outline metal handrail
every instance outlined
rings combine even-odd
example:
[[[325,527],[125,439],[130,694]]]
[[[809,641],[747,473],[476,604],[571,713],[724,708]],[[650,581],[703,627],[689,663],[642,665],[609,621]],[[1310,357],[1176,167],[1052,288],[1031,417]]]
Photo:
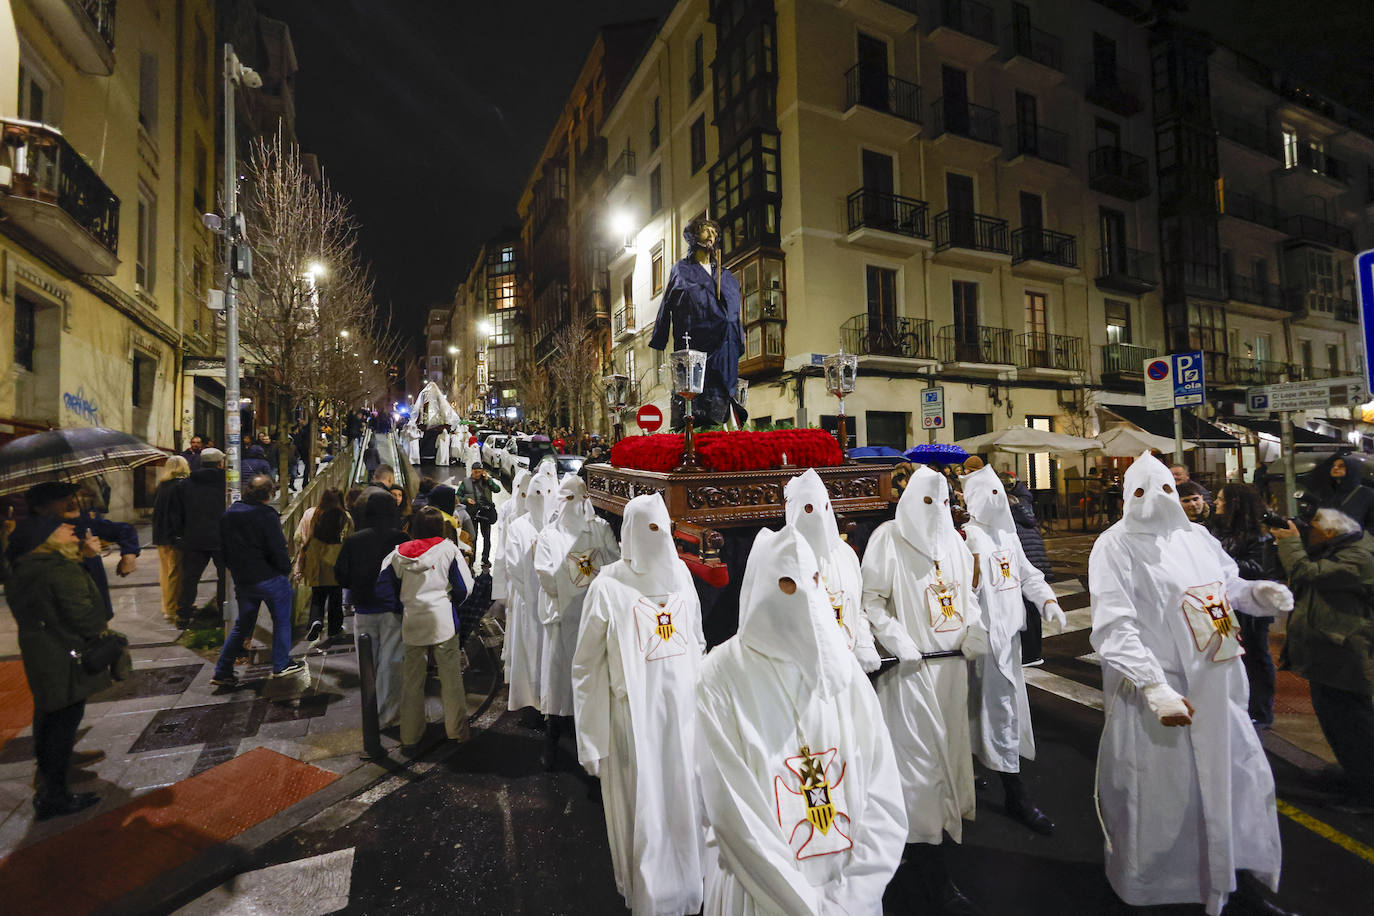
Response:
[[[992,9],[973,0],[941,0],[939,11],[939,25],[971,36],[991,44],[996,43],[994,17]]]
[[[1078,337],[1040,332],[1027,332],[1017,337],[1018,367],[1065,370],[1082,370],[1081,352],[1082,339]]]
[[[1117,276],[1148,282],[1155,282],[1155,273],[1154,254],[1125,246],[1117,246],[1098,249],[1098,278]]]
[[[877,229],[924,239],[929,237],[927,217],[928,205],[923,201],[869,188],[860,188],[851,193],[847,199],[848,231],[852,233],[863,228]]]
[[[1143,374],[1143,360],[1157,356],[1157,350],[1154,348],[1118,342],[1101,345],[1103,364],[1102,373],[1121,374],[1125,373]]]
[[[941,328],[937,338],[941,362],[970,362],[992,364],[1014,365],[1014,341],[1011,329],[986,326],[971,326],[949,325]]]
[[[935,247],[938,252],[954,247],[1006,254],[1010,253],[1007,221],[1001,218],[967,211],[952,211],[946,210],[935,217]]]
[[[996,145],[1001,143],[1000,119],[997,110],[972,103],[957,104],[952,102],[947,105],[944,97],[940,97],[932,104],[933,122],[933,136],[938,137],[946,133]]]
[[[1013,56],[1020,56],[1054,70],[1063,72],[1064,68],[1063,40],[1058,36],[1025,23],[1014,23],[1006,29],[1009,48]]]
[[[1011,137],[1011,155],[1028,155],[1059,165],[1067,165],[1069,161],[1069,138],[1067,134],[1036,124],[1023,123],[1018,121],[1008,126]]]
[[[900,78],[876,71],[865,71],[862,64],[855,64],[845,72],[846,111],[858,105],[874,110],[885,112],[914,123],[920,123],[921,93],[920,86]]]
[[[1040,227],[1023,227],[1011,233],[1012,253],[1012,264],[1016,265],[1028,260],[1035,260],[1070,268],[1077,267],[1076,244],[1075,236]]]
[[[892,316],[875,316],[862,312],[846,320],[840,327],[843,350],[860,355],[871,355],[918,359],[932,359],[934,352],[932,345],[932,320]]]
[[[95,171],[58,130],[46,125],[24,121],[1,119],[4,154],[13,171],[10,194],[54,204],[69,216],[111,254],[118,254],[119,218],[120,200]]]

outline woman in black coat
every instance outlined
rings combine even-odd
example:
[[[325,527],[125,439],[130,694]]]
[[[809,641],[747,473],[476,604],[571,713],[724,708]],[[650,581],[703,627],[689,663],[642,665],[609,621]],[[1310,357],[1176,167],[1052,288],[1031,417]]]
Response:
[[[1032,492],[1024,482],[1006,474],[1008,498],[1017,535],[1028,561],[1048,578],[1051,573],[1051,564],[1042,538],[1038,528],[1038,521],[1034,513]],[[1026,601],[1026,627],[1022,633],[1022,660],[1024,665],[1033,665],[1043,662],[1041,620],[1039,612],[1031,602]]]
[[[1274,541],[1261,524],[1266,510],[1258,488],[1248,484],[1230,483],[1221,488],[1214,501],[1213,517],[1216,521],[1212,530],[1226,551],[1237,563],[1240,577],[1247,580],[1284,580],[1284,575],[1278,559]],[[1240,642],[1245,650],[1243,661],[1250,685],[1249,714],[1255,724],[1264,727],[1272,725],[1276,675],[1274,661],[1269,649],[1268,635],[1272,618],[1253,616],[1237,610]]]

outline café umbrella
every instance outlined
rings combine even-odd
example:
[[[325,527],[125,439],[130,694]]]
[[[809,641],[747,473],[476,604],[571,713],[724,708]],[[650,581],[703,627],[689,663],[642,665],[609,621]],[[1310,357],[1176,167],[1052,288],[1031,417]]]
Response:
[[[1102,443],[1097,439],[1085,438],[1022,426],[1014,426],[957,441],[956,445],[973,454],[995,451],[1017,454],[1029,454],[1052,453],[1060,455],[1067,454],[1081,454],[1100,448]]]
[[[128,433],[101,427],[72,427],[33,434],[16,439],[0,447],[0,496],[21,492],[36,484],[47,481],[75,481],[164,461],[169,454]]]

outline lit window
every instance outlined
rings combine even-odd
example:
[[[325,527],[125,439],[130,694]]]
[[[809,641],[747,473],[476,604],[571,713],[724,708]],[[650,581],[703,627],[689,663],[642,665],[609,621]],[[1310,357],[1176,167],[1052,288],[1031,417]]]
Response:
[[[153,290],[155,278],[156,234],[156,199],[145,189],[140,187],[138,195],[137,210],[137,252],[135,268],[135,279],[138,286],[150,294]]]
[[[662,292],[664,281],[664,258],[663,243],[659,242],[653,249],[651,255],[651,294],[657,296]]]

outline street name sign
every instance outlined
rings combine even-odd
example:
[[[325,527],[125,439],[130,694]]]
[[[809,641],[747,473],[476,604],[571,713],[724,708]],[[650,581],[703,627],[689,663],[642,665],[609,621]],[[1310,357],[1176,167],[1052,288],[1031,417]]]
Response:
[[[943,387],[935,387],[922,390],[921,411],[922,427],[929,430],[944,428],[945,422],[945,401]]]
[[[1367,398],[1367,387],[1362,377],[1344,377],[1338,378],[1286,383],[1247,388],[1247,404],[1249,412],[1317,410],[1363,403]]]
[[[653,404],[645,404],[636,412],[636,423],[644,432],[653,433],[661,427],[663,420],[662,410]]]
[[[1205,400],[1205,374],[1201,351],[1191,351],[1149,358],[1142,361],[1145,380],[1145,405],[1148,410],[1158,410],[1189,406],[1201,406]]]
[[[1367,391],[1374,391],[1374,367],[1371,363],[1371,354],[1374,354],[1374,250],[1367,250],[1357,255],[1355,261],[1356,280],[1364,362],[1364,379]]]

